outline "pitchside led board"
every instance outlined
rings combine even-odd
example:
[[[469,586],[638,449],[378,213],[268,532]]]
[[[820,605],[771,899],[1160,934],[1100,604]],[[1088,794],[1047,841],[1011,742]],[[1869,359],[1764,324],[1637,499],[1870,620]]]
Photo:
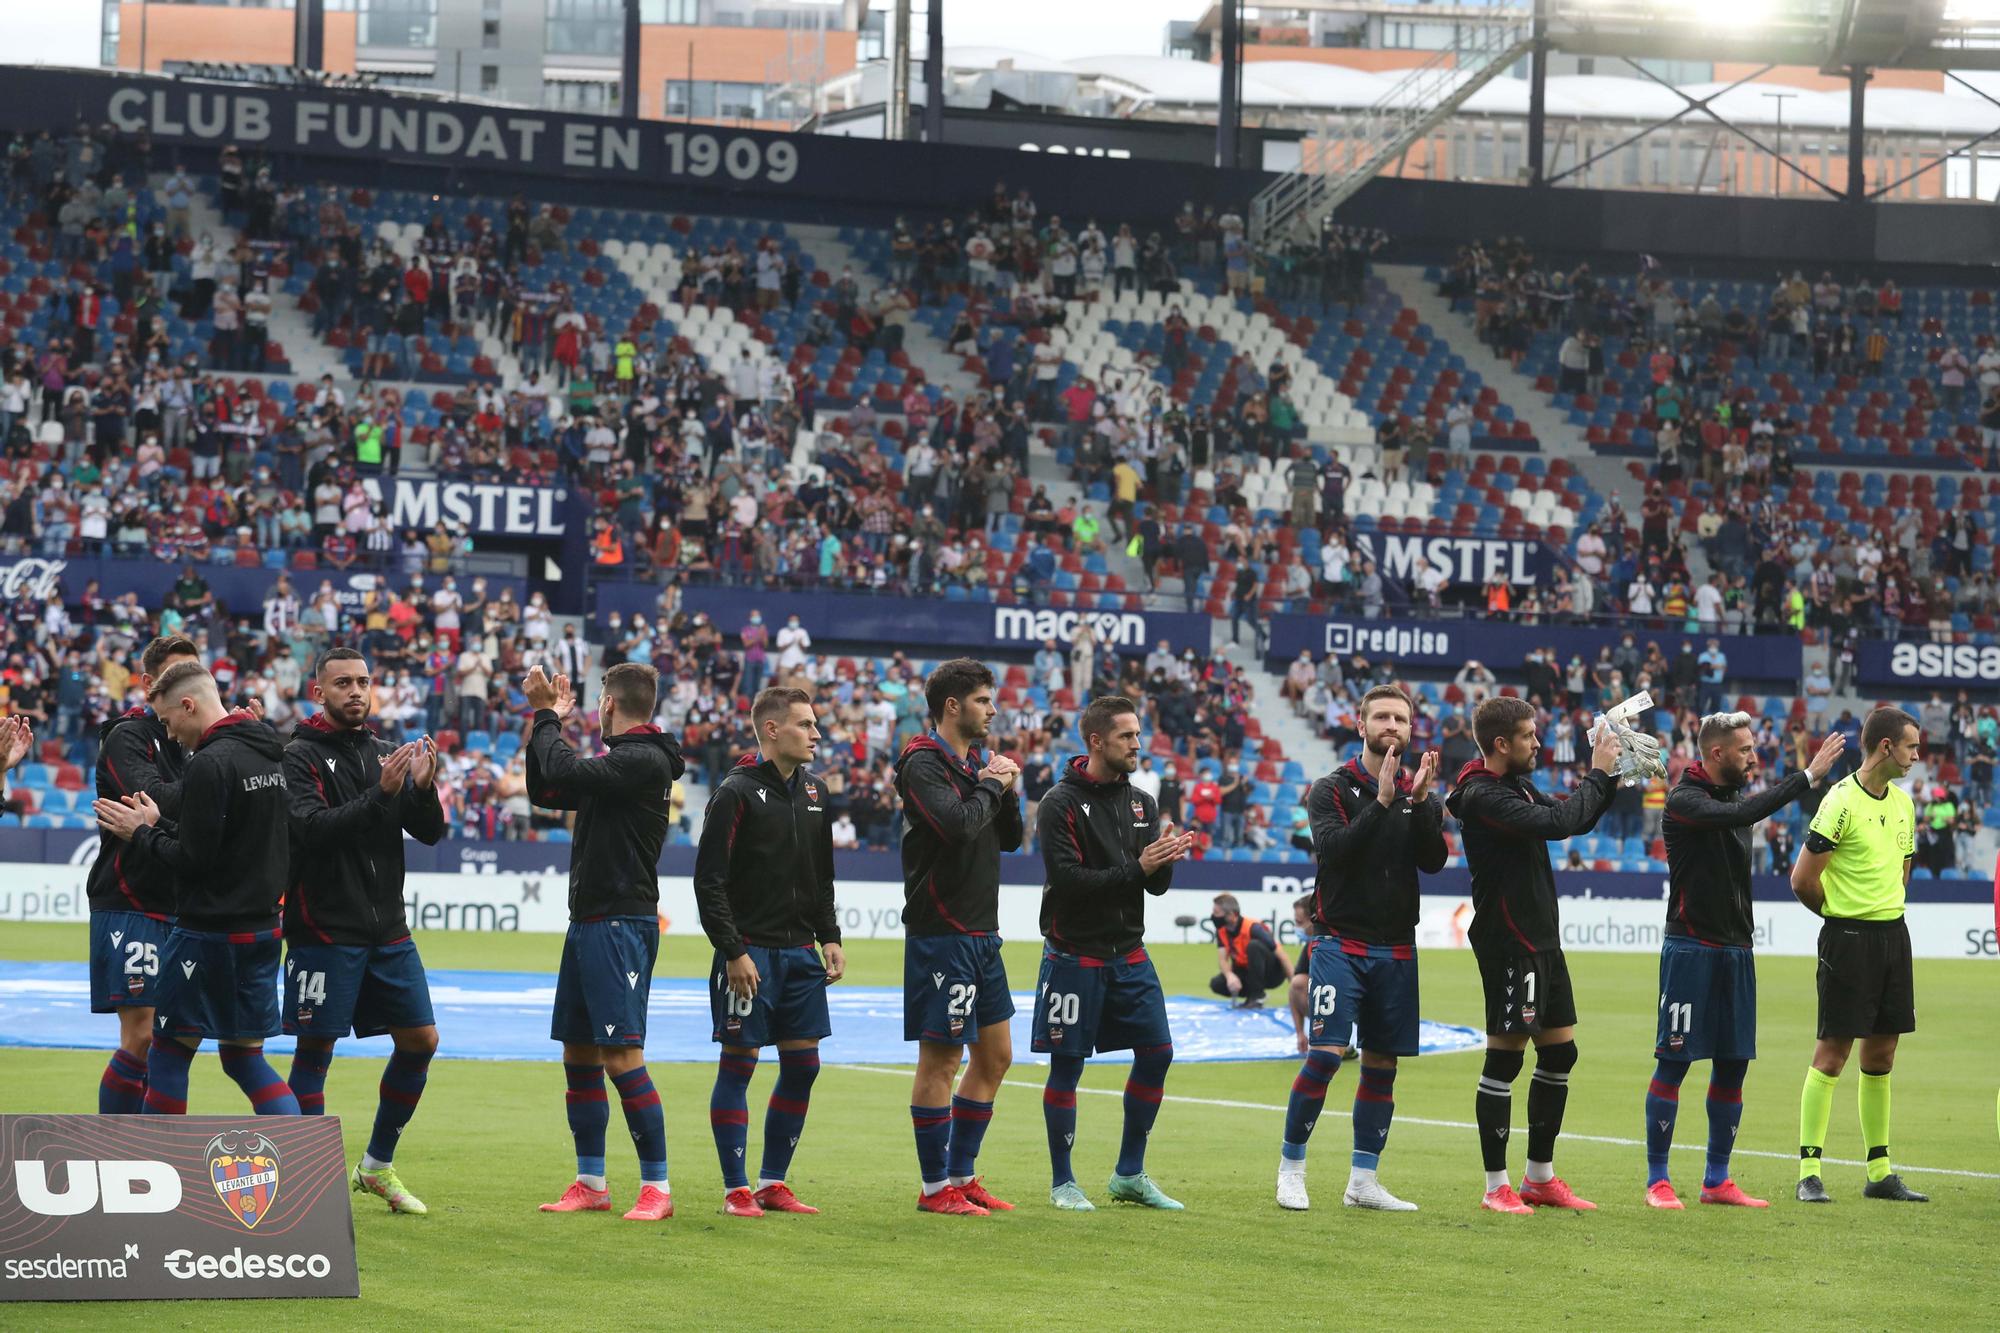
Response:
[[[48,1301],[284,1297],[359,1297],[359,1281],[338,1117],[0,1115],[0,1301]]]

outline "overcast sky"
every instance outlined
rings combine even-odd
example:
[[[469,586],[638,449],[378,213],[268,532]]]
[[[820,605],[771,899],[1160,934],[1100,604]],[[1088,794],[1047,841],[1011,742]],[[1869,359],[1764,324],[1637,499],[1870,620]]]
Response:
[[[1107,54],[1161,54],[1166,25],[1172,20],[1197,18],[1208,9],[1207,0],[946,0],[947,40],[952,46],[1011,46],[1061,59]],[[101,32],[100,0],[0,0],[0,32],[5,34],[0,63],[38,63],[93,66],[98,64]],[[2000,97],[2000,73],[1967,74],[1968,79]],[[1975,95],[1947,80],[1947,94]],[[871,0],[871,7],[884,8],[888,0]]]
[[[0,61],[7,63],[38,63],[93,66],[99,64],[102,18],[102,7],[96,0],[0,0],[0,33],[5,33],[4,52],[0,52]]]
[[[1194,19],[1207,9],[1206,0],[946,0],[947,37],[950,44],[1013,46],[1061,59],[1101,54],[1158,54],[1163,50],[1165,26],[1173,19]],[[0,32],[7,34],[0,62],[97,65],[102,15],[98,0],[0,0]]]

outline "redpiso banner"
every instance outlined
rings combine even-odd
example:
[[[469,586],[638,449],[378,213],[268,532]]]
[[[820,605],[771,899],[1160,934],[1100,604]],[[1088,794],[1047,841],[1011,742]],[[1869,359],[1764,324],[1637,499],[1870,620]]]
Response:
[[[359,1297],[359,1283],[339,1121],[336,1117],[158,1117],[63,1115],[0,1115],[0,1301],[308,1297]]]

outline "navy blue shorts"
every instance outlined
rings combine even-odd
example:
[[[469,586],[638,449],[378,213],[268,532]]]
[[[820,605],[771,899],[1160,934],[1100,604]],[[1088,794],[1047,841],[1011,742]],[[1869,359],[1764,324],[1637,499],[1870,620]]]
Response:
[[[551,1039],[571,1045],[644,1046],[650,983],[659,945],[659,925],[656,916],[619,916],[572,922],[566,933],[552,1014]]]
[[[1088,959],[1046,947],[1039,973],[1031,1050],[1085,1058],[1097,1052],[1143,1049],[1171,1044],[1163,990],[1152,962],[1143,947],[1116,959]]]
[[[292,943],[287,952],[283,1027],[285,1034],[327,1038],[378,1036],[396,1029],[427,1027],[435,1024],[425,971],[413,940],[406,939],[385,946]]]
[[[1655,1056],[1670,1060],[1750,1060],[1756,1057],[1756,984],[1754,954],[1750,948],[1710,946],[1689,938],[1670,936],[1663,941],[1660,963],[1660,1001]]]
[[[829,984],[825,967],[817,950],[810,946],[772,948],[746,945],[746,954],[755,963],[760,980],[756,995],[745,1001],[729,992],[726,975],[727,957],[719,951],[714,954],[711,969],[712,1040],[725,1045],[755,1048],[791,1040],[825,1039],[831,1032],[826,992]]]
[[[91,911],[89,925],[90,1002],[93,1013],[110,1013],[124,1007],[154,1007],[162,972],[162,955],[173,926],[172,920],[132,911]]]
[[[260,1041],[280,1033],[278,983],[282,949],[278,929],[253,933],[194,932],[175,926],[161,951],[161,975],[155,997],[156,1033],[167,1036],[208,1038],[236,1042]]]
[[[905,1012],[904,1039],[963,1044],[977,1042],[980,1029],[1010,1020],[1015,1011],[1002,959],[1000,938],[996,935],[951,935],[911,937],[905,941]]]
[[[1354,1038],[1364,1052],[1402,1057],[1419,1055],[1420,1032],[1418,959],[1413,945],[1373,945],[1334,936],[1315,936],[1308,951],[1307,1032],[1310,1045],[1343,1047]]]

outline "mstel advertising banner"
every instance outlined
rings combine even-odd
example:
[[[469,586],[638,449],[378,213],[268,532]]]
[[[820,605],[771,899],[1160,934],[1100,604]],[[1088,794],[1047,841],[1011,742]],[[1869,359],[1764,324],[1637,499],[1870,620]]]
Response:
[[[301,1297],[359,1297],[359,1282],[338,1117],[0,1115],[0,1301]]]
[[[1491,666],[1508,667],[1520,663],[1528,652],[1553,647],[1561,660],[1576,655],[1593,664],[1603,646],[1618,647],[1625,628],[1611,625],[1513,624],[1486,619],[1394,620],[1282,615],[1271,618],[1268,654],[1284,660],[1309,650],[1316,659],[1330,653],[1344,661],[1355,654],[1400,665],[1456,668],[1475,658]],[[1803,668],[1800,642],[1795,636],[1769,635],[1721,636],[1731,681],[1797,681]],[[1708,636],[1640,626],[1631,629],[1638,648],[1656,642],[1669,660],[1680,653],[1683,641],[1691,644],[1697,654],[1705,650]]]
[[[457,869],[412,870],[406,877],[406,908],[413,931],[562,932],[568,925],[566,849],[537,844],[461,844]],[[1145,939],[1152,943],[1213,943],[1208,918],[1214,894],[1228,890],[1242,899],[1247,913],[1270,923],[1282,944],[1297,944],[1291,904],[1313,886],[1309,868],[1297,864],[1205,862],[1177,867],[1175,889],[1146,900]],[[1665,915],[1665,875],[1561,871],[1558,876],[1564,948],[1582,951],[1653,952],[1661,945]],[[1999,957],[1990,884],[1973,880],[1919,881],[1912,885],[1908,917],[1915,953],[1932,958]],[[903,890],[893,853],[841,853],[835,895],[844,938],[900,940]],[[87,922],[86,864],[54,865],[0,862],[0,921]],[[1815,954],[1820,921],[1793,900],[1782,876],[1756,876],[1756,948],[1766,953],[1803,956]],[[1472,914],[1469,877],[1460,867],[1426,877],[1418,942],[1422,948],[1464,948]],[[1031,855],[1004,857],[998,919],[1003,938],[1039,938],[1040,861]],[[662,860],[660,912],[670,935],[702,934],[692,888],[692,849],[674,848]],[[448,863],[454,843],[432,850],[410,843],[411,865]]]

